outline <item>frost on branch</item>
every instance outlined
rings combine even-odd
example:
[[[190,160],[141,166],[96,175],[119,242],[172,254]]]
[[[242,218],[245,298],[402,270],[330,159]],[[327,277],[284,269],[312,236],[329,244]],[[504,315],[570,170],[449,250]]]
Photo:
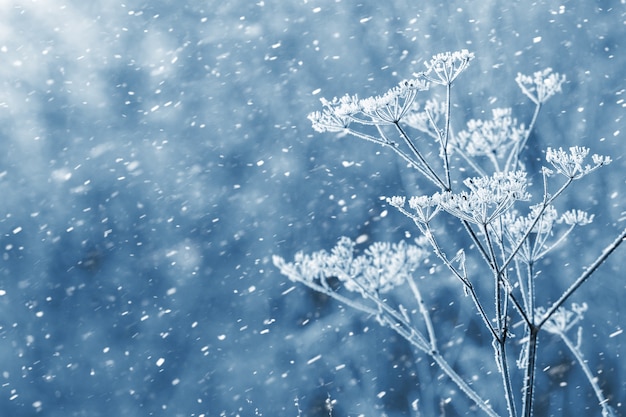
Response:
[[[287,262],[279,256],[273,256],[273,261],[283,274],[293,281],[300,282],[314,289],[329,293],[333,291],[329,280],[335,278],[339,280],[347,290],[357,292],[364,296],[387,292],[400,285],[425,261],[428,253],[419,241],[415,246],[402,241],[392,244],[384,242],[375,242],[363,251],[363,255],[355,256],[355,242],[346,237],[342,237],[334,248],[329,252],[322,250],[309,255],[300,252],[296,254],[293,262]]]

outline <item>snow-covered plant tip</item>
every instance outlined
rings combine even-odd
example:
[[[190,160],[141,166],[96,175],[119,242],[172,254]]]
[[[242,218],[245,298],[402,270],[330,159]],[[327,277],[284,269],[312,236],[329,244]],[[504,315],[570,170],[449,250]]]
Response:
[[[464,130],[452,132],[451,86],[475,57],[471,52],[463,51],[438,54],[426,63],[426,71],[414,74],[414,78],[404,81],[381,96],[360,99],[349,95],[331,100],[322,99],[323,110],[308,115],[314,129],[320,132],[341,132],[388,148],[419,172],[424,182],[414,189],[433,191],[424,195],[387,197],[387,202],[411,220],[420,237],[412,243],[375,243],[360,252],[352,239],[343,236],[330,252],[322,251],[311,254],[297,253],[292,263],[274,255],[274,264],[289,278],[376,318],[379,323],[392,329],[429,358],[478,407],[489,416],[532,417],[537,370],[538,338],[542,331],[558,335],[582,368],[603,416],[614,416],[615,412],[599,386],[598,380],[583,357],[579,344],[569,339],[588,306],[569,303],[569,299],[626,238],[626,230],[622,231],[578,277],[573,277],[557,299],[544,305],[537,305],[539,262],[558,247],[567,250],[562,244],[573,229],[591,223],[593,215],[580,210],[557,211],[555,201],[577,181],[610,163],[610,157],[590,153],[588,148],[577,146],[546,150],[544,166],[539,173],[543,191],[533,197],[522,157],[542,105],[560,90],[566,78],[548,68],[529,76],[519,74],[515,80],[523,93],[534,103],[535,111],[528,126],[518,122],[509,109],[493,109],[491,120],[469,120]],[[490,337],[501,393],[480,391],[470,377],[460,373],[446,360],[445,343],[439,343],[433,313],[420,290],[420,268],[432,271],[435,263],[439,265],[438,272],[453,276],[458,282],[460,299],[471,303]],[[411,308],[396,301],[388,293],[404,287],[416,306]],[[453,223],[467,235],[466,239],[451,238],[447,231]],[[443,88],[440,100],[427,96],[427,89]],[[498,396],[503,399],[500,403],[485,395]],[[495,409],[495,404],[502,404],[502,410]]]

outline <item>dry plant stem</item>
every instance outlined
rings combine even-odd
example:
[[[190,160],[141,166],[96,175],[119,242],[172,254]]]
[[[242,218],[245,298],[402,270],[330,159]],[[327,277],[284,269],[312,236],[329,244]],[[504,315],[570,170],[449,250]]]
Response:
[[[524,298],[524,286],[520,283],[520,288],[523,304],[519,302],[519,301],[514,293],[514,288],[510,281],[507,271],[505,269],[505,276],[503,276],[500,283],[507,294],[506,300],[512,301],[513,305],[526,324],[531,323],[530,322],[526,313],[528,310],[526,301]],[[497,241],[500,252],[501,259],[506,259],[504,239],[502,236]],[[516,273],[519,282],[520,278],[521,280],[519,266],[516,259],[515,266]],[[502,221],[501,218],[499,228],[503,229]],[[505,321],[505,325],[508,325],[508,321]]]
[[[462,276],[447,257],[437,242],[428,224],[422,231],[422,225],[417,222],[415,222],[425,236],[429,236],[429,240],[436,254],[446,266],[462,283],[468,291],[477,310],[487,328],[495,339],[499,339],[499,336],[489,319],[477,295],[472,283],[468,280],[466,276]]]
[[[346,305],[356,310],[361,311],[369,315],[374,316],[378,314],[378,310],[376,310],[363,304],[354,301],[349,298],[336,293],[330,287],[316,284],[309,281],[299,281],[310,288],[320,293],[325,294]]]
[[[497,347],[498,351],[496,355],[499,362],[498,365],[501,371],[500,371],[504,388],[505,396],[507,403],[508,412],[510,417],[516,417],[517,413],[515,405],[515,401],[508,363],[506,345],[506,334],[502,334],[502,342],[497,342]]]
[[[534,383],[537,341],[538,334],[540,330],[545,324],[565,302],[604,262],[626,239],[626,229],[624,229],[613,242],[606,247],[599,256],[588,268],[562,295],[548,310],[539,323],[530,327],[530,331],[528,349],[528,361],[526,372],[525,384],[524,417],[532,417],[532,406],[534,391]]]
[[[572,342],[563,331],[557,333],[573,354],[587,378],[598,400],[599,405],[603,408],[603,416],[610,416],[613,414],[608,402],[598,384],[595,377],[591,371],[579,348],[575,345]]]
[[[464,150],[456,145],[453,144],[454,149],[463,159],[480,177],[485,177],[489,175],[473,161],[473,159],[469,156],[467,154]]]
[[[396,143],[388,139],[384,132],[379,125],[375,125],[376,128],[379,134],[382,139],[347,128],[346,133],[363,140],[375,143],[384,147],[389,147],[412,167],[418,170],[423,175],[439,186],[435,178],[430,178],[429,172],[422,167],[419,161],[413,159],[408,154],[398,147]]]
[[[564,241],[571,232],[574,229],[575,225],[571,225],[555,242],[545,249],[534,256],[534,260],[539,260],[557,246]],[[538,240],[536,240],[533,249],[532,254],[536,253],[541,248],[541,244],[537,244]],[[546,238],[547,240],[547,235]]]
[[[528,294],[527,298],[528,312],[529,316],[526,322],[528,329],[528,337],[526,357],[527,362],[524,374],[523,387],[522,391],[524,394],[522,405],[522,416],[529,417],[532,415],[532,404],[534,397],[534,393],[536,362],[536,358],[539,328],[535,324],[535,288],[533,276],[533,264],[531,261],[527,266],[527,288]]]
[[[436,347],[436,340],[434,334],[434,329],[427,310],[419,308],[426,322],[427,330],[432,339],[427,342],[421,332],[409,323],[397,312],[379,298],[365,292],[366,296],[377,304],[380,309],[377,314],[382,321],[406,340],[425,353],[429,355],[446,375],[479,407],[491,417],[499,417],[497,413],[488,406],[487,402],[478,395],[450,365],[440,353]],[[421,296],[417,290],[417,297],[421,299]],[[418,286],[413,281],[416,291]]]
[[[436,134],[431,134],[430,132],[427,134],[440,143],[441,150],[440,153],[444,158],[444,162],[447,185],[448,185],[447,190],[451,190],[451,182],[449,166],[449,158],[448,149],[449,139],[451,135],[450,130],[450,110],[451,106],[450,101],[450,94],[448,94],[446,104],[446,128],[445,135],[442,137],[442,132],[437,125],[430,111],[426,110],[426,114],[433,129]],[[454,149],[463,159],[471,167],[481,176],[487,176],[486,172],[479,167],[466,153],[462,148],[453,144]]]
[[[569,185],[573,182],[574,178],[568,178],[566,182],[559,189],[553,196],[546,192],[545,191],[541,209],[539,211],[536,217],[528,228],[523,236],[515,247],[511,252],[509,256],[499,269],[498,274],[502,275],[511,262],[515,257],[524,243],[529,237],[530,234],[537,224],[545,211],[557,197],[561,195]]]
[[[498,337],[496,337],[493,344],[495,350],[497,365],[502,378],[504,392],[510,417],[516,417],[516,411],[512,385],[509,370],[506,350],[507,332],[506,327],[507,313],[507,309],[503,307],[502,294],[502,277],[499,273],[495,251],[487,228],[487,224],[482,224],[482,231],[485,236],[486,242],[489,249],[490,266],[494,275],[494,294],[497,329]]]
[[[535,291],[534,268],[534,263],[528,263],[528,271],[527,278],[528,286],[527,284],[528,290],[528,299],[529,311],[528,309],[529,318],[528,325],[535,323]]]
[[[445,124],[444,137],[441,141],[442,153],[444,165],[444,169],[446,174],[446,190],[451,190],[451,182],[449,164],[449,159],[447,150],[450,133],[450,126],[451,104],[451,83],[447,83],[446,88],[446,107]]]
[[[557,310],[602,264],[619,246],[622,243],[626,240],[626,227],[611,244],[607,246],[596,260],[590,265],[586,271],[579,276],[576,280],[562,295],[547,311],[543,318],[537,326],[541,328],[545,323]]]
[[[455,381],[461,390],[481,408],[488,416],[493,417],[499,417],[499,415],[479,396],[470,388],[460,376],[456,373],[439,353],[430,356],[445,373]],[[453,374],[458,380],[452,378]]]
[[[519,301],[517,299],[513,293],[513,289],[508,287],[507,291],[507,295],[508,295],[507,299],[512,301],[515,308],[524,322],[527,326],[530,322],[529,316],[526,313],[526,311]]]
[[[400,326],[392,321],[387,315],[380,318],[392,329],[405,339],[431,357],[443,372],[480,408],[491,417],[500,417],[487,403],[484,399],[477,394],[465,381],[450,365],[438,351],[439,350],[424,349],[422,341],[417,335],[421,334],[411,327]]]
[[[371,142],[375,143],[384,147],[389,147],[411,166],[418,170],[425,175],[422,171],[417,162],[404,152],[396,146],[394,142],[388,140],[381,130],[378,126],[379,133],[384,140],[356,131],[349,129],[348,128],[347,133],[361,139]]]
[[[394,125],[407,145],[408,145],[423,167],[423,169],[427,171],[426,177],[432,181],[436,186],[442,189],[446,189],[448,188],[435,172],[433,170],[415,146],[407,134],[397,121]]]
[[[519,155],[523,150],[533,130],[535,125],[541,108],[541,103],[536,101],[536,106],[528,129],[525,136],[519,143],[515,145],[510,154],[505,166],[505,171],[513,170],[517,169],[519,161]]]
[[[524,394],[522,417],[532,417],[533,409],[536,363],[537,348],[538,338],[537,338],[539,330],[536,325],[531,325],[529,332],[529,339],[527,347],[528,352],[527,355],[527,361],[525,373],[523,389]]]
[[[418,287],[415,282],[412,276],[409,276],[407,280],[410,288],[419,307],[419,310],[422,316],[426,326],[431,348],[434,351],[438,351],[437,343],[435,334],[434,329],[430,315],[426,307]]]
[[[461,220],[462,223],[466,231],[478,249],[483,259],[490,268],[492,265],[488,254],[469,223],[465,220]],[[505,288],[507,288],[507,294],[523,319],[528,323],[527,315],[519,302],[513,293],[508,283],[504,283]],[[471,289],[475,304],[482,316],[486,317],[486,314],[483,309],[481,304],[478,300],[473,287],[468,280],[462,280],[468,289]],[[488,318],[484,319],[484,320],[495,339],[499,340],[499,337]]]
[[[525,284],[528,283],[528,269],[526,269],[526,277],[524,277],[522,272],[522,268],[518,259],[515,259],[514,263],[517,277],[517,281],[523,303],[523,311],[528,311],[530,314],[530,305],[528,299],[528,295],[529,293],[528,286]]]

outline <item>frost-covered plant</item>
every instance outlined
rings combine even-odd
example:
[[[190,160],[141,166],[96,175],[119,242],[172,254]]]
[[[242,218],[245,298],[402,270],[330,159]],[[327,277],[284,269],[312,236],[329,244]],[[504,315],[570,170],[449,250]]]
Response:
[[[308,116],[318,132],[339,132],[379,144],[394,151],[426,180],[419,189],[433,189],[424,195],[387,197],[387,203],[411,219],[421,236],[412,243],[374,243],[360,253],[354,240],[343,236],[330,252],[322,251],[308,255],[298,251],[292,263],[274,255],[274,264],[289,278],[376,318],[381,325],[388,326],[426,355],[486,414],[493,417],[503,415],[476,391],[472,383],[452,367],[440,349],[434,324],[415,277],[421,268],[432,268],[435,258],[428,259],[432,253],[445,270],[457,279],[492,339],[493,358],[498,369],[508,417],[532,417],[539,335],[542,330],[559,336],[578,361],[598,400],[603,416],[615,415],[579,349],[582,340],[580,327],[576,344],[567,335],[582,317],[588,306],[573,304],[567,309],[566,302],[626,238],[626,230],[622,231],[562,294],[556,301],[544,306],[536,305],[538,262],[563,242],[575,227],[590,224],[594,216],[580,210],[569,210],[559,214],[554,203],[576,181],[611,162],[608,156],[591,155],[586,147],[548,148],[541,174],[543,192],[537,199],[531,196],[527,172],[520,158],[536,122],[540,109],[550,97],[561,91],[566,76],[555,73],[549,68],[529,76],[519,74],[515,81],[536,107],[528,127],[518,122],[509,109],[493,109],[491,120],[469,120],[464,130],[454,134],[451,127],[451,90],[453,83],[468,66],[474,54],[464,51],[438,54],[426,63],[427,71],[418,73],[382,95],[363,99],[348,95],[338,99],[322,100],[323,110]],[[384,295],[398,288],[407,288],[416,306],[405,306]],[[445,100],[428,99],[420,106],[417,98],[432,85],[445,87]],[[449,239],[446,230],[453,220],[467,233],[467,245],[459,247],[459,239]],[[488,285],[484,278],[490,275],[493,298],[487,300],[476,291],[476,285]],[[440,151],[435,155],[424,151],[426,140],[434,141]],[[411,136],[409,128],[421,132],[423,137]],[[515,364],[521,371],[512,371]]]

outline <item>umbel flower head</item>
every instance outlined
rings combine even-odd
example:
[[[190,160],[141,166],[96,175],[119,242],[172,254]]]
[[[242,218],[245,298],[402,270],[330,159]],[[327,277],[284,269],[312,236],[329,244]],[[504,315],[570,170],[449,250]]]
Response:
[[[435,139],[439,138],[438,132],[436,131],[439,121],[444,119],[446,114],[446,105],[445,101],[439,101],[436,99],[428,99],[421,110],[417,103],[415,103],[410,111],[405,116],[402,121],[407,125],[429,135]]]
[[[514,172],[498,172],[492,176],[468,178],[463,182],[470,190],[461,193],[443,192],[438,192],[431,196],[423,196],[411,197],[408,202],[413,212],[408,211],[404,208],[407,198],[399,196],[387,198],[387,203],[395,207],[418,223],[428,224],[442,209],[460,219],[479,225],[487,225],[500,216],[504,215],[511,206],[518,200],[528,200],[530,195],[526,190],[527,185],[526,178],[526,172],[522,171]]]
[[[468,178],[463,182],[471,191],[457,194],[449,192],[442,193],[433,197],[444,210],[459,218],[478,225],[489,225],[493,220],[502,215],[518,200],[528,200],[530,195],[526,190],[527,183],[526,178],[526,172],[522,171],[515,172],[498,172],[492,176]]]
[[[559,215],[555,207],[551,205],[545,206],[538,204],[530,207],[530,212],[525,216],[520,215],[516,210],[508,211],[502,218],[501,229],[497,229],[514,248],[521,244],[516,255],[518,259],[527,264],[535,262],[542,258],[566,238],[575,226],[585,226],[593,221],[594,216],[580,210],[569,210]],[[563,232],[559,233],[560,237],[556,238],[556,233],[552,230],[556,224],[563,224],[570,226]],[[529,240],[529,234],[533,234],[533,239]]]
[[[547,320],[543,328],[547,331],[554,334],[566,333],[568,331],[576,324],[583,319],[584,315],[588,308],[587,304],[583,302],[582,304],[573,303],[570,310],[563,307],[558,308],[554,314]],[[545,308],[540,307],[536,309],[537,318],[542,318],[545,316],[546,312]]]
[[[411,107],[418,91],[426,90],[428,86],[424,80],[420,79],[405,80],[381,96],[374,96],[363,99],[359,102],[360,110],[363,114],[370,118],[370,121],[375,124],[391,124],[396,123],[401,120]]]
[[[335,98],[331,101],[324,98],[320,99],[323,107],[323,111],[317,111],[309,114],[308,118],[312,123],[312,127],[317,131],[321,133],[326,132],[341,132],[347,129],[351,121],[350,115],[358,112],[357,97],[346,95],[340,99]]]
[[[516,118],[512,117],[512,113],[510,108],[497,108],[492,110],[492,120],[480,120],[472,119],[467,122],[467,129],[459,132],[455,140],[458,141],[458,146],[462,148],[465,146],[469,155],[474,156],[484,155],[489,156],[500,157],[504,156],[508,148],[512,145],[522,140],[527,133],[527,130],[523,124],[519,124]]]
[[[556,93],[561,91],[561,87],[566,79],[565,75],[561,75],[558,73],[552,73],[552,68],[547,68],[542,71],[535,72],[532,77],[518,73],[516,80],[518,85],[525,95],[527,95],[534,103],[538,105],[543,103]]]
[[[396,196],[386,198],[387,203],[396,208],[404,214],[418,223],[427,224],[438,214],[441,209],[439,204],[440,194],[438,193],[433,196],[414,196],[409,199],[409,207],[414,212],[410,212],[405,209],[406,197],[402,196]]]
[[[465,49],[460,51],[440,53],[434,56],[430,61],[425,63],[427,71],[422,73],[416,74],[416,76],[423,77],[432,83],[443,85],[451,85],[456,78],[468,67],[470,61],[474,58],[474,54]]]
[[[363,251],[363,255],[355,256],[356,242],[346,237],[342,237],[337,244],[330,252],[320,251],[309,255],[299,252],[295,255],[294,262],[287,262],[281,257],[274,255],[273,262],[291,280],[301,282],[319,291],[333,291],[327,279],[334,278],[339,280],[347,290],[360,293],[364,298],[374,294],[387,292],[400,285],[425,261],[428,252],[421,246],[426,242],[417,242],[415,246],[402,241],[398,243],[375,242]]]
[[[346,131],[352,122],[367,125],[377,125],[394,124],[401,120],[409,110],[415,99],[417,92],[428,89],[428,85],[424,79],[410,79],[401,82],[381,96],[375,96],[359,99],[357,95],[346,95],[340,98],[334,98],[333,100],[321,99],[323,110],[309,114],[308,118],[312,123],[314,129],[319,132],[339,132]]]
[[[595,154],[592,155],[592,159],[593,165],[589,164],[583,165],[585,160],[589,153],[589,149],[585,147],[575,146],[569,148],[569,153],[559,147],[559,149],[548,148],[546,152],[546,161],[550,163],[559,173],[571,179],[578,179],[602,166],[607,165],[611,162],[611,158],[607,156],[603,156]],[[544,172],[551,173],[550,170],[544,169]]]

